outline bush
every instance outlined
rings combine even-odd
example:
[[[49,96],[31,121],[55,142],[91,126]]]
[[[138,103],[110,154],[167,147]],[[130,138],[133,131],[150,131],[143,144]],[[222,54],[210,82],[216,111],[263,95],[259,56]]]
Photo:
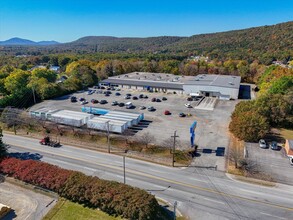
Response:
[[[146,191],[113,181],[102,180],[97,177],[88,176],[80,172],[63,169],[43,162],[31,160],[22,160],[14,158],[5,158],[0,163],[0,172],[8,175],[28,183],[32,184],[57,192],[62,196],[74,202],[77,202],[93,208],[98,208],[111,215],[119,215],[128,219],[137,219],[141,220],[148,219],[157,219],[161,212],[160,207],[154,196],[147,193]]]

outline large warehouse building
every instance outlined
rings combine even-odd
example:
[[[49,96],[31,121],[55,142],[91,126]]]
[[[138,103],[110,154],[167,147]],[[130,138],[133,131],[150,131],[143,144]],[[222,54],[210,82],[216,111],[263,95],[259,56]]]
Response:
[[[190,95],[202,95],[207,96],[218,97],[224,99],[237,99],[238,97],[241,77],[237,76],[223,75],[203,74],[195,76],[182,76],[164,73],[133,72],[134,73],[130,73],[111,77],[102,81],[100,84],[110,86],[116,86],[129,89],[146,90],[150,91],[167,92],[173,92]]]

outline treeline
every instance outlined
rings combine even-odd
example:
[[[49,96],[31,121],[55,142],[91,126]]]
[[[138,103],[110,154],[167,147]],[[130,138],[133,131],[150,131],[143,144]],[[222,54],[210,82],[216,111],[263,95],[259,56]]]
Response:
[[[2,47],[0,51],[0,55],[32,54],[33,55],[60,54],[74,54],[76,55],[102,53],[115,54],[143,54],[147,53],[149,54],[178,55],[187,57],[191,55],[202,55],[222,61],[229,60],[244,60],[250,63],[256,61],[262,64],[269,65],[275,60],[280,60],[285,63],[292,59],[293,55],[293,44],[292,40],[293,21],[274,25],[231,31],[217,33],[196,35],[189,37],[174,37],[168,36],[144,38],[135,38],[97,37],[84,37],[70,43],[42,47],[16,46],[10,46]]]
[[[22,160],[14,158],[5,158],[0,163],[0,172],[25,182],[53,191],[66,198],[74,202],[77,202],[91,208],[97,208],[111,215],[118,216],[128,219],[136,220],[157,219],[164,219],[161,208],[154,196],[147,193],[146,191],[113,181],[109,181],[100,179],[98,177],[88,176],[80,172],[65,169],[39,161],[29,160]]]
[[[249,101],[243,101],[236,105],[236,107],[232,115],[232,119],[229,128],[232,133],[241,140],[253,142],[262,138],[269,132],[272,127],[283,128],[293,128],[293,70],[281,67],[271,66],[261,76],[258,82],[259,92],[259,96],[257,99]]]

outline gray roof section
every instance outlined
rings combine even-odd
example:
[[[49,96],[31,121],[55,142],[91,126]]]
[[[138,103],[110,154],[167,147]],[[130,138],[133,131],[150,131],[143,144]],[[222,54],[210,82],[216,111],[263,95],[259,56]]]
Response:
[[[143,86],[147,87],[148,86],[158,88],[164,88],[169,89],[182,90],[183,88],[183,83],[173,82],[159,82],[146,80],[130,79],[123,79],[113,78],[109,78],[104,80],[103,79],[102,83],[108,83],[122,85],[139,86]]]
[[[240,85],[241,77],[239,76],[222,75],[206,74],[200,74],[202,75],[198,75],[192,79],[187,80],[184,84],[187,85],[193,85],[210,86],[225,87],[230,88],[234,88],[239,89]]]

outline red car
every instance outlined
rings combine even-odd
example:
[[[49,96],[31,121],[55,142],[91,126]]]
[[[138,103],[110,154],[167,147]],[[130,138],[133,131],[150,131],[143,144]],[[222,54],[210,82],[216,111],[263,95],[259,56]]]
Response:
[[[170,115],[172,113],[170,111],[166,110],[164,111],[164,115]]]

